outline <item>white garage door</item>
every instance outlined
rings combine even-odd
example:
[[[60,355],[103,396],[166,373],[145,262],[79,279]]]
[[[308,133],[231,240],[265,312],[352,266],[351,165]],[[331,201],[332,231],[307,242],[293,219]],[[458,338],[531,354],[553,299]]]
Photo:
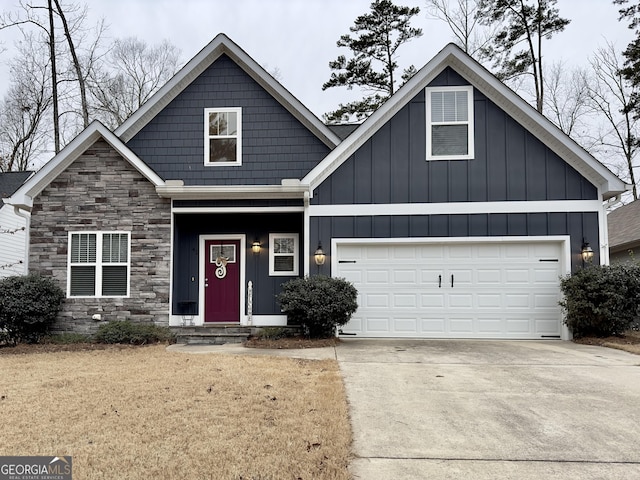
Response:
[[[340,244],[336,245],[337,275],[353,282],[359,292],[358,301],[359,307],[348,324],[343,327],[342,332],[364,337],[463,338],[500,338],[523,339],[560,338],[561,322],[559,277],[561,273],[561,244],[548,242],[530,243],[489,243],[460,243],[382,244],[378,243]]]

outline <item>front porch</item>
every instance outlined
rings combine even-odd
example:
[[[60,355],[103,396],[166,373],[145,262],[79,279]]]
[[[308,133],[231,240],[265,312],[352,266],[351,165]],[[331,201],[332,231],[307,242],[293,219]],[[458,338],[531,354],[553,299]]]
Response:
[[[303,275],[304,216],[302,206],[289,205],[285,207],[269,207],[262,213],[260,207],[252,208],[250,213],[231,207],[174,207],[172,218],[172,262],[170,326],[180,329],[222,327],[247,329],[229,333],[250,334],[253,327],[268,326],[286,326],[286,316],[281,313],[276,297],[282,283]],[[202,329],[198,334],[203,338],[212,331]]]

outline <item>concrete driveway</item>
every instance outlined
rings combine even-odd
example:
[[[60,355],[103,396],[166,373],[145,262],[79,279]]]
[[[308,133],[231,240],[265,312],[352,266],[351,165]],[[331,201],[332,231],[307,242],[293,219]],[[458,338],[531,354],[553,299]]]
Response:
[[[640,479],[640,357],[615,350],[557,341],[472,341],[360,340],[346,339],[335,351],[343,373],[351,410],[356,455],[351,468],[356,479],[467,479],[471,480],[528,479]]]

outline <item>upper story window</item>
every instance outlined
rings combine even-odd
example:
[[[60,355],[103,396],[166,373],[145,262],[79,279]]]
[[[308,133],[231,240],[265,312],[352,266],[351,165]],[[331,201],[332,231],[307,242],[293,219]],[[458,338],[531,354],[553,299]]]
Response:
[[[129,297],[130,247],[130,232],[70,232],[69,237],[68,260],[68,284],[67,293],[68,297]]]
[[[427,148],[427,160],[474,159],[473,110],[473,87],[457,86],[455,87],[426,87]]]
[[[241,127],[242,123],[241,112],[241,108],[209,108],[205,110],[205,155],[204,164],[209,166],[224,165],[241,165]]]

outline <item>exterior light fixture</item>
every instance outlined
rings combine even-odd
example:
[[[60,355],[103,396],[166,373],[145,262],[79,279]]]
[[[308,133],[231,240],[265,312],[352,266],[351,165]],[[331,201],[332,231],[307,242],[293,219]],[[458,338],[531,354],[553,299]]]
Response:
[[[256,239],[252,244],[252,252],[255,254],[259,254],[261,249],[261,245],[258,239]]]
[[[325,262],[326,257],[325,253],[322,248],[321,243],[319,243],[317,248],[315,252],[314,253],[315,262],[317,266],[322,266]]]
[[[593,249],[590,246],[588,242],[583,242],[581,249],[581,254],[583,263],[590,263],[593,261],[594,253]]]

